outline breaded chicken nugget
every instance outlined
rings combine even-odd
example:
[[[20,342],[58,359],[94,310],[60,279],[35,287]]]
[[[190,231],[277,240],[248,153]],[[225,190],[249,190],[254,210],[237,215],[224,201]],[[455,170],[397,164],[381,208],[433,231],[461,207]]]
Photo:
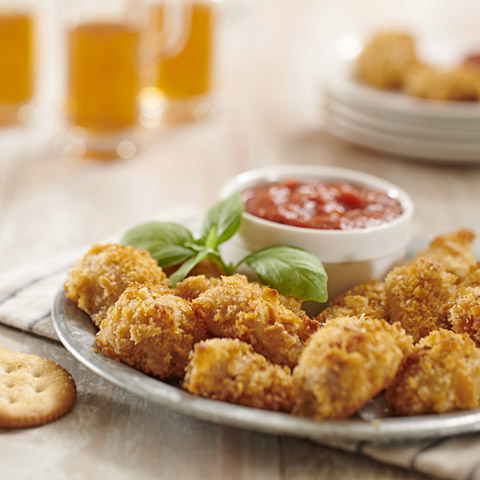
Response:
[[[109,244],[105,245],[94,245],[84,256],[68,273],[68,277],[64,285],[67,297],[75,301],[81,309],[91,316],[94,324],[99,328],[102,317],[108,308],[113,305],[130,283],[135,282],[156,284],[167,288],[168,282],[165,274],[148,252],[129,246],[118,244]]]
[[[208,278],[204,275],[198,275],[196,276],[191,276],[178,283],[174,289],[174,294],[189,300],[193,300],[209,289],[222,284],[221,278],[213,277]],[[290,296],[279,294],[278,298],[281,304],[299,316],[303,316],[307,314],[305,312],[302,308],[302,301]],[[251,282],[256,285],[257,285],[262,289],[269,288],[258,282]]]
[[[463,287],[458,289],[453,304],[449,309],[447,313],[447,317],[453,329],[457,333],[465,333],[469,335],[472,340],[476,343],[477,347],[480,347],[480,286],[472,286],[468,287]]]
[[[402,87],[406,73],[411,66],[417,63],[417,59],[415,45],[412,37],[404,32],[388,31],[383,31],[375,34],[365,46],[357,59],[356,68],[358,78],[368,84],[376,88],[385,89],[398,89]]]
[[[379,280],[371,280],[355,286],[333,300],[315,319],[321,323],[324,323],[331,319],[344,316],[362,316],[386,320],[389,318],[385,308],[385,294],[383,282]]]
[[[208,290],[192,301],[192,305],[198,317],[206,324],[208,333],[212,336],[218,337],[237,338],[251,344],[256,352],[261,354],[274,363],[292,367],[296,365],[301,350],[305,341],[317,327],[319,323],[306,316],[301,318],[280,303],[278,291],[268,288],[262,288],[253,283],[249,283],[246,277],[242,275],[234,275],[230,277],[222,277],[222,284]]]
[[[279,302],[289,310],[291,311],[301,318],[307,316],[306,312],[302,309],[302,301],[292,296],[283,295],[279,293],[278,298]],[[259,284],[262,289],[271,289],[265,285]]]
[[[453,299],[457,277],[447,272],[444,266],[436,262],[423,258],[419,258],[413,264],[396,267],[385,277],[386,306],[391,322],[399,322],[408,334],[412,335],[415,342],[427,335],[433,330],[441,328],[448,328],[449,323],[446,318],[446,304]]]
[[[403,348],[410,350],[412,341],[398,325],[391,325],[382,320],[351,317],[340,317],[330,321],[312,335],[300,357],[298,365],[293,372],[293,383],[296,401],[293,413],[313,417],[318,420],[327,419],[340,419],[349,417],[386,387],[394,377],[404,355]]]
[[[390,407],[397,413],[403,415],[413,415],[433,413],[442,413],[475,408],[479,406],[480,392],[480,349],[476,348],[474,342],[466,335],[461,335],[442,329],[437,331],[433,331],[418,343],[413,353],[405,358],[393,382],[387,389],[387,399]]]
[[[476,259],[471,249],[475,234],[468,230],[463,229],[458,231],[435,237],[431,242],[429,246],[426,250],[420,251],[415,255],[409,263],[411,264],[421,257],[441,263],[447,271],[461,277],[467,275],[476,265]]]
[[[188,300],[192,300],[196,298],[203,293],[209,289],[221,284],[221,279],[214,277],[208,278],[204,275],[188,276],[182,281],[177,283],[174,289],[174,294]]]
[[[465,287],[470,286],[480,286],[480,262],[476,262],[475,264],[471,266],[469,272],[465,276],[460,279],[459,285],[460,287],[465,286]]]
[[[109,308],[101,324],[100,330],[97,334],[96,343],[104,353],[126,364],[134,367],[146,373],[162,378],[174,378],[183,377],[189,353],[194,343],[206,338],[204,324],[196,318],[194,311],[186,300],[166,292],[162,287],[135,283],[130,285],[122,294],[116,303]]]
[[[186,371],[184,386],[188,391],[196,395],[255,408],[286,412],[290,412],[293,406],[294,399],[290,369],[270,363],[264,356],[254,352],[253,347],[237,339],[220,339],[216,338],[196,343],[190,355],[190,359]]]
[[[446,101],[476,101],[480,100],[480,77],[475,69],[467,65],[448,70],[441,70],[425,65],[418,65],[408,69],[404,79],[404,88],[405,92],[413,96],[428,99]]]

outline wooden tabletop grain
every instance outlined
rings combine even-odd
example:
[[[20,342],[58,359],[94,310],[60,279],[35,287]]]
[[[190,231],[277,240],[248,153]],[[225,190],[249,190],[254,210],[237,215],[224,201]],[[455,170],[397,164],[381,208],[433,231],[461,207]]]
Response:
[[[440,164],[403,159],[362,149],[333,138],[323,128],[322,101],[322,80],[330,45],[344,33],[360,27],[364,29],[395,18],[384,2],[343,0],[338,2],[258,0],[239,9],[227,22],[221,35],[219,87],[220,111],[213,117],[200,123],[151,133],[146,146],[132,160],[104,163],[61,157],[53,147],[59,129],[53,117],[28,128],[0,130],[0,272],[79,246],[88,245],[125,226],[153,218],[156,213],[184,202],[206,208],[216,201],[220,186],[231,176],[251,168],[276,164],[324,164],[357,169],[389,179],[409,192],[415,201],[414,234],[428,239],[437,234],[466,226],[480,234],[480,169],[476,165]],[[0,430],[0,478],[71,479],[111,478],[210,479],[421,479],[422,475],[378,463],[363,456],[327,448],[305,440],[254,433],[193,419],[157,406],[113,386],[83,367],[58,343],[0,325],[0,345],[17,351],[42,355],[63,365],[74,376],[79,392],[75,408],[64,418],[40,428],[14,431]],[[421,22],[417,16],[433,2],[401,3],[395,15],[427,34],[476,30],[475,24],[442,6]]]

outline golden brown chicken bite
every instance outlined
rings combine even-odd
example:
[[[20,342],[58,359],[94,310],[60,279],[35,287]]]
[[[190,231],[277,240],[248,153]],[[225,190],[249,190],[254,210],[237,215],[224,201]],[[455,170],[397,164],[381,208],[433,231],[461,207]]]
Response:
[[[447,70],[441,70],[430,66],[418,64],[409,69],[406,74],[404,80],[404,88],[405,92],[413,96],[428,99],[446,101],[476,101],[480,100],[480,78],[475,68],[465,65]]]
[[[389,318],[385,308],[385,294],[383,282],[379,280],[371,280],[355,286],[331,301],[330,303],[315,319],[321,323],[324,323],[331,319],[344,316],[362,316],[386,320]]]
[[[184,387],[193,394],[213,399],[256,408],[287,412],[291,411],[294,402],[291,373],[289,367],[283,367],[271,363],[263,356],[254,352],[253,347],[237,339],[223,339],[215,338],[197,343],[191,353],[185,376]]]
[[[113,305],[130,283],[135,282],[156,284],[168,289],[168,281],[165,274],[148,252],[129,246],[118,244],[107,244],[105,245],[94,245],[75,266],[68,273],[68,277],[65,283],[65,289],[67,297],[75,301],[81,309],[90,315],[94,324],[99,327],[104,314],[109,307]]]
[[[189,353],[194,343],[206,338],[204,324],[196,318],[194,311],[186,300],[165,291],[162,287],[136,283],[131,285],[124,291],[115,304],[108,309],[96,338],[96,343],[105,354],[137,369],[160,378],[174,378],[183,377]]]
[[[188,300],[192,300],[196,298],[203,293],[212,287],[217,286],[221,284],[221,278],[211,277],[209,278],[204,275],[188,276],[182,281],[177,283],[174,289],[174,294]]]
[[[301,318],[308,316],[303,308],[302,309],[303,302],[295,297],[281,294],[279,294],[278,299],[281,304]],[[270,288],[261,284],[262,289],[270,289]]]
[[[390,31],[382,31],[375,34],[365,46],[357,59],[356,68],[358,78],[368,84],[376,88],[385,89],[397,89],[402,87],[405,76],[409,68],[417,62],[416,51],[414,41],[412,37],[404,32]]]
[[[473,241],[475,237],[474,233],[468,230],[463,229],[458,231],[435,237],[431,242],[428,248],[417,253],[409,263],[411,264],[421,257],[441,263],[447,271],[461,277],[467,275],[476,265],[476,259],[471,249]]]
[[[313,417],[318,420],[327,419],[340,419],[349,417],[386,387],[394,377],[404,355],[404,347],[408,350],[413,342],[398,325],[391,325],[382,320],[352,317],[340,317],[330,321],[312,335],[300,357],[298,365],[293,372],[293,382],[296,401],[293,413]]]
[[[209,289],[222,284],[221,279],[216,277],[207,277],[204,275],[188,276],[176,285],[173,293],[188,300],[193,300]],[[302,308],[302,301],[290,296],[287,296],[279,294],[279,302],[299,316],[307,315]],[[251,282],[254,284],[259,286],[262,290],[268,287],[258,282]]]
[[[460,287],[456,293],[452,306],[448,309],[447,316],[453,330],[457,333],[465,333],[469,335],[472,340],[476,343],[477,347],[480,347],[480,286]]]
[[[456,276],[447,272],[442,264],[423,258],[419,258],[413,264],[396,267],[385,277],[386,304],[389,317],[391,322],[399,322],[408,334],[412,335],[415,342],[427,335],[433,330],[441,328],[448,328],[448,322],[446,316],[446,304],[452,300],[455,290]]]
[[[461,277],[459,286],[480,286],[480,262],[476,262],[475,264],[470,267],[469,271],[466,276],[462,278]]]
[[[437,331],[433,331],[419,342],[413,352],[405,358],[393,382],[387,389],[387,398],[390,408],[400,415],[415,415],[433,413],[442,413],[475,408],[479,407],[480,393],[480,351],[467,335],[461,335],[442,329]]]
[[[278,291],[268,288],[261,288],[258,284],[250,283],[244,275],[234,275],[230,277],[222,277],[222,284],[208,290],[192,301],[192,305],[198,317],[206,324],[208,333],[212,336],[218,337],[237,338],[251,344],[256,352],[261,354],[274,363],[291,367],[295,366],[305,341],[317,327],[319,323],[306,316],[301,318],[280,303]]]

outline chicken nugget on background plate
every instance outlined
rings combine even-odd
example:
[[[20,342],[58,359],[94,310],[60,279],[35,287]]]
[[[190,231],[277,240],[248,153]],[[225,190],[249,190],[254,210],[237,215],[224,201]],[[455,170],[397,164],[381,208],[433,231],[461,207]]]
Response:
[[[404,78],[404,91],[408,94],[413,96],[432,100],[449,101],[476,101],[480,100],[480,77],[475,68],[468,65],[464,65],[451,69],[443,70],[426,65],[418,64],[408,69]]]
[[[416,47],[413,39],[409,34],[399,31],[379,31],[365,45],[356,62],[356,74],[359,79],[373,87],[383,89],[400,89],[403,85],[405,76],[410,67],[417,63]]]

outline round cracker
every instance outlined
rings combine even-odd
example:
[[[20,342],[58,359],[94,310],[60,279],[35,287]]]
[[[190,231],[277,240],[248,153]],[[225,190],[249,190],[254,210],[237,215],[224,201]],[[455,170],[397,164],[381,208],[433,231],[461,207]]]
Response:
[[[22,354],[0,347],[0,427],[10,428],[38,426],[57,419],[68,412],[72,407],[76,398],[76,387],[74,381],[70,375],[64,368],[52,361],[36,355],[28,354]]]

